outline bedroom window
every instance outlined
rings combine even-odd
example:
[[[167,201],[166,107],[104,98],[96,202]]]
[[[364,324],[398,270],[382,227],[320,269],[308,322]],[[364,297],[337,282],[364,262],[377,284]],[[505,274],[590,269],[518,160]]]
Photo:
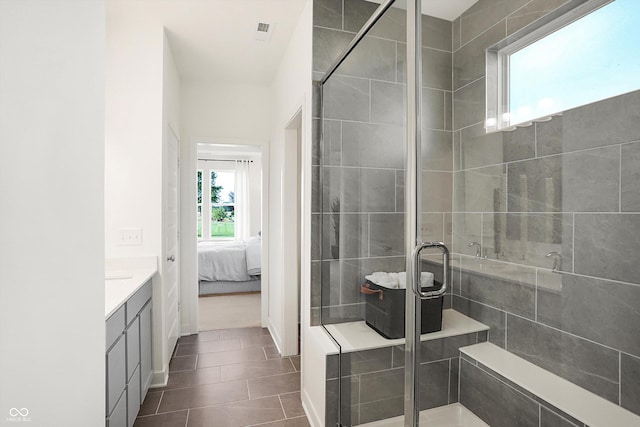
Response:
[[[235,221],[236,205],[235,198],[236,174],[235,170],[206,168],[197,171],[197,235],[199,240],[232,240],[236,238],[236,225]]]
[[[210,197],[211,201],[210,220],[211,228],[210,237],[213,239],[231,239],[235,238],[235,171],[212,171],[210,173]]]
[[[577,7],[560,9],[558,16],[550,16],[536,28],[522,34],[517,33],[487,50],[487,113],[485,126],[487,131],[495,131],[544,119],[560,112],[639,89],[640,61],[637,44],[640,37],[640,3],[636,0],[591,0]]]

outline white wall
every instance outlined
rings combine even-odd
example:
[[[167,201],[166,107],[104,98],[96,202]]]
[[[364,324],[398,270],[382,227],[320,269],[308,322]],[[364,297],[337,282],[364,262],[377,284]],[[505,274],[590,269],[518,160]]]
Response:
[[[234,140],[254,140],[265,144],[270,135],[272,102],[269,88],[264,86],[246,85],[209,82],[202,82],[184,81],[182,88],[182,95],[183,141],[195,138],[212,138]]]
[[[163,212],[164,203],[163,192],[164,183],[163,168],[169,122],[180,136],[179,101],[180,97],[178,75],[165,39],[162,20],[149,1],[109,0],[107,4],[105,162],[105,250],[108,257],[151,255],[158,257],[159,274],[153,278],[154,366],[153,385],[161,385],[166,381],[172,347],[170,338],[176,318],[172,309],[175,298],[171,298],[169,284],[163,283],[164,255]],[[142,245],[122,246],[118,244],[118,229],[132,227],[142,228]]]
[[[269,191],[270,195],[269,214],[270,218],[269,229],[271,235],[279,237],[271,239],[269,248],[272,266],[269,305],[269,326],[277,346],[285,354],[297,351],[297,342],[290,341],[284,342],[286,331],[284,310],[297,306],[297,301],[290,301],[288,295],[296,295],[287,290],[298,286],[290,280],[296,280],[297,274],[290,275],[285,269],[286,250],[283,246],[282,232],[296,233],[295,227],[283,229],[282,218],[296,218],[296,203],[287,203],[284,179],[296,179],[297,158],[293,157],[289,163],[285,163],[285,128],[301,108],[302,110],[302,134],[303,184],[304,191],[303,208],[308,214],[304,214],[303,235],[302,274],[305,280],[302,284],[302,307],[308,307],[310,271],[309,235],[310,217],[311,135],[311,103],[312,1],[306,0],[306,4],[282,61],[271,89],[271,96],[273,100],[273,118],[271,130]],[[302,312],[302,324],[308,323],[308,313]],[[298,268],[288,263],[289,268]],[[284,235],[284,242],[289,240]]]
[[[11,425],[10,408],[27,408],[30,426],[104,426],[105,377],[103,185],[104,145],[104,87],[105,1],[80,2],[73,0],[44,1],[4,0],[0,2],[0,195],[0,344],[0,425]]]

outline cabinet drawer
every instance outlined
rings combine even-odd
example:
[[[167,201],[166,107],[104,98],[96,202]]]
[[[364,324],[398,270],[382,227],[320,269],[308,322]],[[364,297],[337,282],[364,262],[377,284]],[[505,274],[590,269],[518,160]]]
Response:
[[[106,414],[108,415],[112,413],[126,385],[126,370],[125,361],[126,354],[125,337],[121,335],[106,356],[107,372],[107,391]]]
[[[123,392],[114,410],[111,414],[111,416],[107,418],[107,427],[127,427],[127,393]]]
[[[106,324],[106,349],[109,349],[118,338],[123,332],[125,328],[125,306],[123,305],[113,314],[107,319]]]
[[[138,314],[147,301],[151,298],[152,294],[152,284],[150,279],[131,297],[129,299],[126,304],[126,324],[128,325]]]
[[[139,319],[137,316],[134,321],[129,325],[126,331],[126,342],[127,364],[127,378],[129,381],[140,361],[140,338]]]
[[[127,408],[127,414],[128,422],[127,427],[133,427],[135,421],[140,408],[141,403],[140,386],[140,371],[139,366],[133,374],[127,386],[127,397],[128,401]]]

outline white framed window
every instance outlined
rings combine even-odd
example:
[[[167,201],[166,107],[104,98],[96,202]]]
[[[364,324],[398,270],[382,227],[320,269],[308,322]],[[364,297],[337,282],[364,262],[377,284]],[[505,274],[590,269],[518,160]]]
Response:
[[[545,119],[569,109],[640,89],[640,4],[639,0],[572,0],[531,26],[527,27],[488,49],[486,53],[487,67],[487,101],[485,129],[489,131],[507,130],[515,126]]]
[[[232,240],[236,238],[235,215],[235,199],[236,171],[232,169],[221,168],[211,166],[197,170],[197,235],[199,240]]]

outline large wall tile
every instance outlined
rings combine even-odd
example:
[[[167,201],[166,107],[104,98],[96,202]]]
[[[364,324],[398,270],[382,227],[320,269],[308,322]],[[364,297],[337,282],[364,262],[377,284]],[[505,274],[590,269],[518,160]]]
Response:
[[[353,38],[354,34],[347,32],[317,27],[313,27],[313,70],[322,73],[326,72]]]
[[[452,213],[453,224],[452,243],[451,251],[455,253],[475,256],[476,252],[476,248],[468,245],[472,242],[476,242],[480,243],[482,240],[482,215],[478,213]]]
[[[501,211],[500,206],[505,206],[505,192],[501,191],[497,200],[495,196],[497,190],[502,190],[505,186],[506,174],[505,165],[499,165],[463,171],[455,173],[455,178],[454,211],[461,212],[492,212]]]
[[[324,118],[329,119],[364,121],[369,121],[370,115],[370,82],[366,79],[343,76],[338,75],[334,75],[324,84],[323,95],[324,102],[323,109]]]
[[[342,212],[395,212],[395,170],[389,169],[332,168],[324,168],[325,177],[324,182],[325,189],[324,204],[324,212],[330,212],[330,203],[337,198],[341,203],[340,208]]]
[[[406,11],[401,9],[391,7],[385,13],[369,32],[368,35],[383,38],[400,41],[406,41]],[[359,32],[365,23],[373,14],[380,5],[372,2],[361,0],[346,0],[344,7],[344,20],[345,30],[350,31],[355,33]]]
[[[404,168],[406,145],[405,128],[401,126],[363,123],[343,122],[342,129],[342,165],[347,166],[391,168],[399,169]]]
[[[505,162],[509,162],[531,158],[535,157],[535,130],[533,126],[519,127],[512,131],[507,131],[491,133],[486,133],[483,122],[461,130],[462,168],[465,169],[493,165]]]
[[[344,376],[365,374],[384,370],[392,368],[392,347],[384,347],[382,348],[347,353],[343,353],[342,360],[342,375]]]
[[[422,15],[421,25],[422,27],[422,46],[447,51],[452,51],[452,23],[446,20],[426,15]]]
[[[508,164],[508,199],[507,204],[509,212],[557,212],[562,210],[561,201],[564,194],[562,186],[562,156],[552,156],[543,158]]]
[[[545,324],[640,357],[640,303],[640,287],[568,274],[559,275],[547,273],[546,277],[539,275],[538,282],[538,321]]]
[[[461,15],[461,41],[462,45],[467,43],[527,3],[530,0],[480,0]]]
[[[556,117],[551,121],[539,125],[543,132],[538,136],[539,144],[545,149],[538,154],[566,152],[634,141],[640,139],[640,91],[635,91],[562,112],[562,116]],[[549,126],[553,130],[545,130]]]
[[[551,269],[553,265],[553,260],[546,255],[552,252],[558,252],[562,258],[560,267],[561,271],[573,271],[573,218],[572,214],[532,213],[520,214],[486,213],[483,216],[483,246],[486,250],[489,258],[521,264]]]
[[[640,241],[637,235],[637,230],[640,230],[640,215],[634,214],[577,214],[575,218],[575,273],[635,283],[639,283],[638,268],[640,264]]]
[[[323,220],[323,259],[356,258],[369,256],[369,220],[368,215],[364,214],[343,213],[339,214],[324,215]]]
[[[322,306],[335,306],[341,304],[340,273],[340,261],[321,261],[321,272],[322,276],[321,281],[321,298]]]
[[[506,317],[505,312],[471,300],[454,295],[453,300],[453,308],[458,311],[490,327],[488,341],[502,348],[505,348],[506,328]]]
[[[454,108],[454,120],[453,129],[457,130],[467,126],[483,122],[485,117],[485,79],[483,78],[462,88],[455,91],[453,96]]]
[[[450,364],[449,360],[442,360],[435,362],[420,364],[419,381],[420,410],[424,410],[436,407],[444,406],[448,404]]]
[[[397,214],[370,214],[370,232],[369,236],[370,242],[369,250],[372,257],[385,256],[396,256],[405,254],[404,227],[404,214],[401,213]]]
[[[325,425],[337,425],[338,415],[338,409],[340,406],[342,425],[350,425],[357,424],[359,420],[357,409],[359,402],[359,397],[360,385],[358,376],[352,376],[350,377],[344,377],[340,383],[341,389],[342,399],[339,403],[338,385],[339,383],[337,379],[331,379],[326,382],[326,394]]]
[[[323,149],[320,155],[320,161],[322,165],[342,165],[342,121],[326,119],[324,119],[323,134],[322,133]]]
[[[360,419],[360,423],[366,423],[376,421],[383,419],[402,415],[404,412],[404,402],[403,395],[391,398],[385,399],[378,401],[361,404],[359,409]]]
[[[461,18],[459,17],[452,22],[452,51],[456,52],[455,51],[460,48],[461,44]]]
[[[445,129],[445,93],[449,93],[444,91],[435,89],[423,88],[422,93],[422,132],[431,129]]]
[[[427,48],[423,48],[422,53],[422,83],[423,87],[450,91],[452,87],[451,77],[452,69],[451,60],[452,56],[451,52]],[[403,83],[407,83],[406,53],[407,49],[406,44],[402,43],[397,43],[397,81]]]
[[[362,39],[336,71],[337,73],[379,80],[394,82],[396,81],[396,43],[393,41],[368,36]]]
[[[618,403],[619,375],[618,352],[580,338],[541,325],[509,314],[507,322],[507,350],[600,396],[613,402]]]
[[[342,14],[343,0],[313,0],[313,25],[318,26],[342,30]]]
[[[539,407],[537,403],[524,395],[520,393],[463,359],[460,368],[460,403],[466,407],[492,427],[539,427]]]
[[[620,170],[620,151],[618,147],[608,147],[592,150],[567,154],[562,157],[562,210],[566,212],[619,212],[619,192],[620,186],[619,182]]]
[[[405,84],[400,84],[377,81],[371,81],[371,122],[378,123],[406,126],[407,114],[407,104],[406,100],[407,88]]]
[[[463,86],[472,82],[485,75],[486,68],[485,63],[486,49],[501,40],[506,36],[506,21],[502,20],[472,41],[468,43],[458,50],[453,55],[453,89],[456,90]]]
[[[575,424],[571,422],[547,408],[545,406],[541,406],[540,419],[540,427],[581,427],[584,425],[582,423],[578,424]]]
[[[361,385],[360,402],[364,403],[404,396],[404,368],[397,368],[368,374],[361,375]]]
[[[477,333],[467,334],[432,340],[422,341],[420,348],[420,363],[427,364],[427,363],[440,361],[446,359],[453,359],[459,357],[459,348],[477,343]],[[393,368],[400,367],[405,365],[405,347],[403,345],[393,347]]]
[[[621,406],[639,415],[640,415],[640,358],[634,357],[623,353],[621,356]]]
[[[422,131],[422,141],[421,152],[422,162],[421,166],[422,170],[439,171],[451,171],[453,162],[452,157],[452,132],[446,131],[430,130]]]
[[[640,212],[640,143],[635,143],[622,146],[621,183],[621,210],[624,212]]]
[[[422,173],[422,212],[451,212],[452,208],[452,200],[453,174],[450,172],[424,171]]]
[[[552,11],[566,2],[566,0],[533,0],[507,17],[507,34],[510,35]]]
[[[448,90],[452,90],[452,82],[451,82],[452,66],[451,61],[452,53],[428,48],[423,48],[422,54],[423,58],[423,63],[422,76],[423,86],[437,89]]]
[[[533,319],[535,315],[535,270],[522,267],[516,272],[511,274],[513,278],[507,280],[494,276],[464,271],[466,258],[463,258],[461,281],[461,296],[489,305],[493,307]],[[476,261],[468,261],[472,264]]]

